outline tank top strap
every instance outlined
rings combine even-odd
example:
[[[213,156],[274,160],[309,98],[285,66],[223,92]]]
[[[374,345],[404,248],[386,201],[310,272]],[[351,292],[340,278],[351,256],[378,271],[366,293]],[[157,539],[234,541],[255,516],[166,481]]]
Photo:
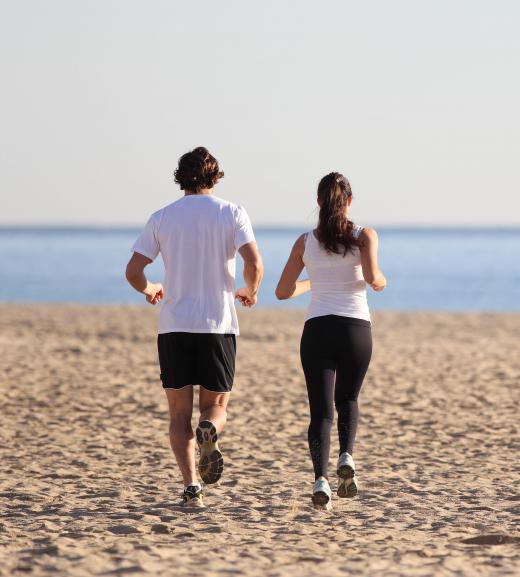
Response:
[[[363,229],[363,227],[358,225],[355,225],[352,232],[352,235],[355,240],[358,240],[361,233]]]

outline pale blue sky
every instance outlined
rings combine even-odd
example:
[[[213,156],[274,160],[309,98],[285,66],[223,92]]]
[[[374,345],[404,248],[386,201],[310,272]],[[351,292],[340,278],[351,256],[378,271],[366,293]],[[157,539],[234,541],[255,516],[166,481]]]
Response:
[[[354,193],[353,218],[363,224],[520,224],[520,78],[520,3],[514,0],[357,1],[248,0],[149,1],[117,0],[0,0],[0,60],[2,87],[0,94],[0,223],[55,223],[142,224],[149,214],[180,195],[171,175],[180,154],[198,145],[206,145],[219,160],[226,174],[215,193],[245,206],[256,224],[295,224],[313,222],[316,183],[330,170],[343,171],[351,180]]]

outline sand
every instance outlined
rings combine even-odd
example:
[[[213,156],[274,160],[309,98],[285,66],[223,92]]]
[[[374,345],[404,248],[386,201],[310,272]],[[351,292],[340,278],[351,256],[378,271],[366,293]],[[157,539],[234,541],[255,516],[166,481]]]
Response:
[[[222,481],[207,491],[207,510],[188,510],[178,507],[181,486],[168,443],[166,402],[158,377],[155,346],[156,310],[149,307],[26,306],[4,305],[0,307],[0,397],[1,401],[0,476],[0,576],[29,574],[75,577],[90,575],[261,576],[361,575],[366,576],[518,575],[520,571],[518,413],[520,365],[518,350],[520,315],[378,313],[374,320],[375,355],[360,398],[362,414],[355,451],[361,492],[355,500],[335,500],[332,512],[314,511],[309,504],[313,477],[306,447],[307,405],[298,352],[303,312],[251,310],[241,314],[236,383],[230,407],[228,427],[221,438],[227,466]],[[332,460],[338,447],[334,439]]]

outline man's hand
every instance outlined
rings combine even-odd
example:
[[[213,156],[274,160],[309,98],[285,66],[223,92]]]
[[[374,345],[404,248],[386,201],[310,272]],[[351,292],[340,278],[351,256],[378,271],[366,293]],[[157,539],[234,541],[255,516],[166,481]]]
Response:
[[[163,299],[164,295],[163,287],[161,283],[152,283],[148,282],[147,286],[143,292],[145,294],[147,302],[153,305],[155,305]]]
[[[257,294],[252,294],[250,290],[246,287],[242,287],[236,291],[235,298],[245,307],[249,308],[253,306],[257,303]]]

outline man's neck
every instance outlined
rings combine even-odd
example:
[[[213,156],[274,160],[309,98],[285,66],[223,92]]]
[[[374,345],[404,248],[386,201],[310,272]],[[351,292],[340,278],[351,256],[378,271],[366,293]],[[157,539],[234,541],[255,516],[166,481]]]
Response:
[[[207,188],[203,189],[200,189],[198,192],[190,190],[185,190],[185,196],[192,196],[196,195],[200,196],[205,195],[209,195],[213,194],[213,189],[211,188]]]

